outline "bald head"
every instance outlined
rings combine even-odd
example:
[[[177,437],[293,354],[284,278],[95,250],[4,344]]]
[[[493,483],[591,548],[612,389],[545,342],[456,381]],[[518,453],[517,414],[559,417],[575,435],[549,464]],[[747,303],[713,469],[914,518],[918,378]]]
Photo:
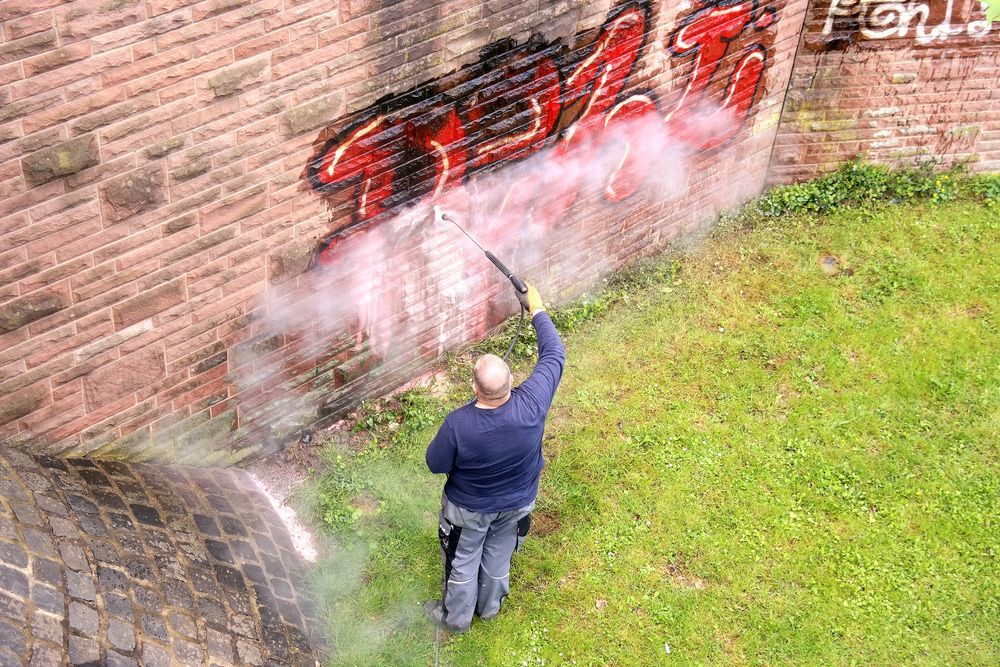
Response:
[[[490,400],[498,400],[505,399],[511,390],[511,374],[507,365],[501,358],[492,354],[487,354],[480,357],[475,364],[473,378],[475,387],[480,398]]]

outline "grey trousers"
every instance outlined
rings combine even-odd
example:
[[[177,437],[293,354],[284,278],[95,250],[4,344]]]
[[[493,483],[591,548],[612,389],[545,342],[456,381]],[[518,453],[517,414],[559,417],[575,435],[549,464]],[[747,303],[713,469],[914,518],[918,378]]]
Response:
[[[444,624],[457,629],[468,629],[476,612],[483,619],[493,618],[500,610],[501,604],[510,591],[509,579],[511,560],[514,552],[519,549],[530,525],[530,513],[534,508],[534,502],[523,508],[512,511],[482,514],[458,507],[442,493],[442,508],[439,515],[439,537],[444,565],[443,590]]]

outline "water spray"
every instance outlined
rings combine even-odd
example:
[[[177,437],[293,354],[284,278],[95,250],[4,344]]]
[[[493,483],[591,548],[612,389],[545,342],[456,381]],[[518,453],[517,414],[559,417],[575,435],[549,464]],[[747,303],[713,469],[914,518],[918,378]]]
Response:
[[[486,249],[464,228],[456,221],[443,212],[439,206],[434,206],[435,221],[443,221],[452,223],[481,250],[493,265],[497,267],[504,276],[509,279],[517,293],[520,306],[520,317],[514,338],[502,359],[506,362],[518,340],[523,327],[524,317],[527,307],[525,303],[528,290],[527,285],[490,251]]]

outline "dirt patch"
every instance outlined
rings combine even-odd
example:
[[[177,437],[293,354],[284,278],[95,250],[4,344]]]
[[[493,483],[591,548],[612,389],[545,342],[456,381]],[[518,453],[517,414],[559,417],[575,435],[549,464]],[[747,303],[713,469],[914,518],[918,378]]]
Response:
[[[677,559],[663,565],[660,569],[663,577],[676,587],[697,590],[702,590],[708,586],[708,582],[689,571],[686,566],[683,559]]]
[[[372,516],[379,508],[379,502],[370,492],[365,491],[351,499],[349,503],[351,507],[360,510],[364,516]]]
[[[543,537],[554,533],[561,528],[561,523],[557,517],[550,512],[543,510],[535,510],[532,514],[531,532],[536,536]]]

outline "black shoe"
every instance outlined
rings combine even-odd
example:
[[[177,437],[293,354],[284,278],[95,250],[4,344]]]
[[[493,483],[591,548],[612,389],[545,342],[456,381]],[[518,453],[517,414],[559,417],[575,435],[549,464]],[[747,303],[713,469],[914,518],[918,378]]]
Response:
[[[423,607],[425,615],[433,624],[450,632],[456,634],[460,634],[465,632],[470,628],[466,627],[462,628],[451,625],[444,621],[444,610],[440,601],[426,601]]]

